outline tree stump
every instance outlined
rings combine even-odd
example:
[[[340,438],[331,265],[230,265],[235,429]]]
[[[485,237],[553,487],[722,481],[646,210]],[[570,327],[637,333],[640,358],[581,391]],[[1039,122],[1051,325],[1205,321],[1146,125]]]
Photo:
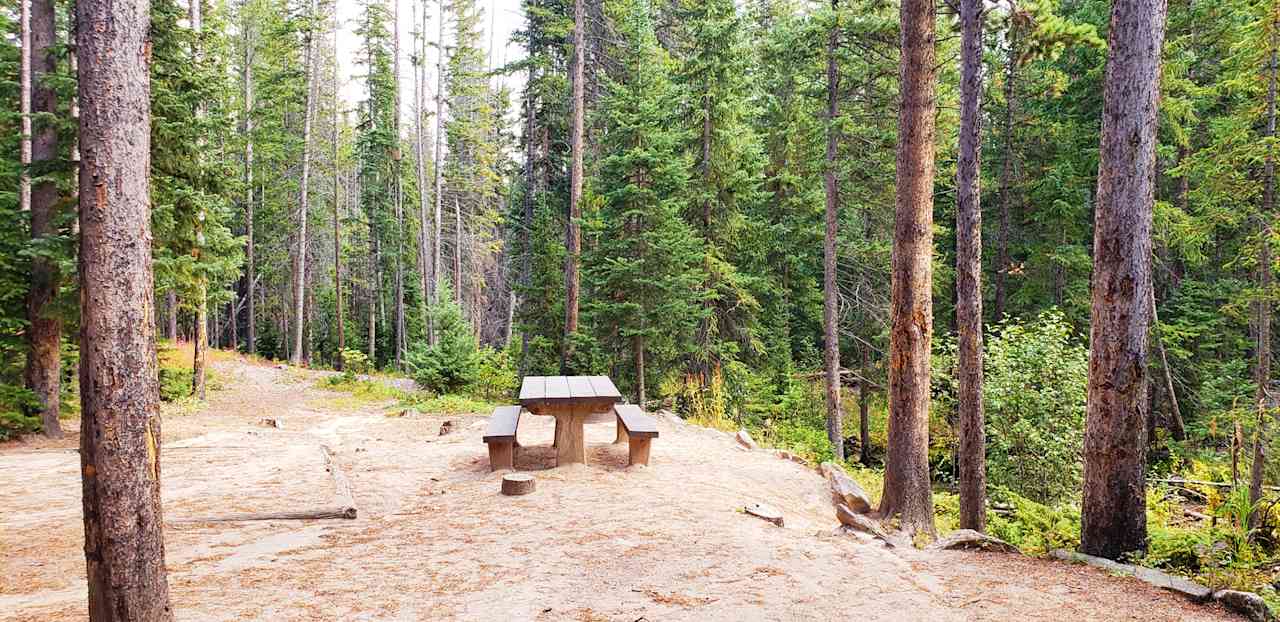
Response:
[[[510,496],[524,495],[533,492],[535,489],[536,480],[531,475],[523,473],[512,473],[503,476],[501,487],[502,494]]]

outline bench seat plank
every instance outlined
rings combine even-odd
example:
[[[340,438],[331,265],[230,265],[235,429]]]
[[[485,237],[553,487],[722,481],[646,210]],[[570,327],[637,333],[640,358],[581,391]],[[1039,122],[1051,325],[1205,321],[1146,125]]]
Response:
[[[515,405],[513,406],[502,406],[495,408],[489,420],[488,427],[483,441],[487,443],[498,442],[515,442],[521,406]]]
[[[644,413],[638,405],[628,404],[615,405],[614,410],[619,420],[625,428],[629,437],[654,438],[659,436],[655,418]]]

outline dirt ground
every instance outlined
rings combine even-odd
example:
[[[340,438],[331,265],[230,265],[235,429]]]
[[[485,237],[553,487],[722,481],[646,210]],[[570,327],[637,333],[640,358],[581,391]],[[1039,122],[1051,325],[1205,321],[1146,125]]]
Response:
[[[1217,607],[1198,606],[1157,588],[1081,566],[994,553],[916,551],[832,534],[836,524],[823,480],[814,470],[761,451],[740,450],[728,435],[661,417],[649,469],[626,469],[626,445],[611,445],[615,427],[607,421],[587,425],[589,467],[554,469],[551,420],[529,415],[521,419],[516,467],[537,477],[537,492],[520,498],[499,495],[499,475],[489,473],[481,416],[392,415],[390,405],[359,406],[314,386],[318,374],[235,360],[214,363],[224,385],[198,413],[166,416],[162,457],[168,570],[172,600],[179,620],[627,620],[1236,620]],[[0,446],[0,620],[84,620],[86,602],[75,434],[60,442],[34,440]],[[239,512],[295,511],[330,506],[343,495],[326,469],[326,450],[347,478],[359,516],[356,520],[201,522]],[[782,509],[787,526],[780,528],[739,511],[755,501]],[[454,433],[438,436],[445,419],[454,420]],[[261,425],[262,418],[278,419],[280,429]]]

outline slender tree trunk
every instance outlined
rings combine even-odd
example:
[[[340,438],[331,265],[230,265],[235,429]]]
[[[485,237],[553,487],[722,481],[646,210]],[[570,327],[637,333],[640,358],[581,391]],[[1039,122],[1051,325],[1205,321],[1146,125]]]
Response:
[[[193,395],[203,401],[206,397],[206,376],[208,341],[208,284],[207,277],[201,274],[196,277],[196,324],[193,348]],[[203,54],[200,44],[200,38],[202,34],[202,0],[189,0],[189,22],[195,37],[193,44],[193,56],[196,63],[202,62]],[[205,220],[205,213],[202,207],[196,221],[196,245],[193,253],[198,264],[203,254],[203,224]],[[205,115],[205,104],[200,102],[195,112],[197,119],[203,119]],[[203,133],[198,139],[198,158],[203,158],[204,137]]]
[[[1146,373],[1151,297],[1152,212],[1154,200],[1155,151],[1160,53],[1164,34],[1167,7],[1164,0],[1116,0],[1112,1],[1105,80],[1094,245],[1088,403],[1084,451],[1084,483],[1080,550],[1088,554],[1114,559],[1127,552],[1146,549],[1145,466],[1147,402]]]
[[[523,168],[525,190],[522,202],[522,218],[521,241],[523,250],[521,284],[526,292],[532,287],[532,259],[533,253],[532,244],[533,210],[536,193],[541,191],[535,179],[535,145],[536,109],[533,93],[536,75],[532,66],[528,70],[525,94],[526,115],[523,136],[525,150]],[[529,330],[521,330],[521,351],[519,371],[522,377],[528,369]]]
[[[870,424],[869,420],[870,384],[867,378],[870,368],[870,359],[869,348],[864,346],[862,354],[862,364],[860,377],[858,381],[859,397],[860,453],[860,461],[865,466],[870,466],[872,460],[871,451]]]
[[[81,294],[81,354],[80,377],[82,415],[80,443],[83,513],[90,621],[164,622],[173,619],[167,586],[160,492],[160,418],[152,295],[153,284],[149,194],[150,157],[149,4],[146,0],[118,0],[114,2],[77,2],[77,21],[86,27],[77,29],[78,89],[84,103],[79,129],[82,152],[79,193],[81,220],[79,271]]]
[[[1009,237],[1010,237],[1014,165],[1014,135],[1015,99],[1016,95],[1015,84],[1017,75],[1020,31],[1014,20],[1010,20],[1009,47],[1004,88],[1005,104],[1006,102],[1003,135],[1003,159],[999,192],[1000,196],[996,268],[995,272],[993,321],[1000,322],[1006,313],[1007,283],[1010,266]]]
[[[645,346],[645,341],[643,335],[636,335],[633,339],[633,345],[636,369],[637,387],[637,404],[643,409],[644,405],[647,400],[646,387]]]
[[[934,163],[934,124],[935,6],[932,0],[904,0],[901,6],[900,114],[898,126],[896,214],[892,260],[888,446],[883,494],[879,512],[886,519],[897,517],[904,532],[935,534],[928,462],[928,427],[930,376],[930,347],[932,332],[932,202]]]
[[[442,155],[442,129],[444,106],[443,102],[444,16],[444,0],[440,0],[438,17],[437,60],[437,70],[435,100],[436,108],[433,167],[434,167],[434,238],[430,300],[433,307],[438,303],[438,294],[440,279],[442,236],[442,202],[443,198]],[[432,346],[437,345],[438,339],[435,329],[434,315],[429,315],[429,341]]]
[[[20,60],[20,164],[21,168],[19,184],[19,209],[23,212],[29,211],[31,206],[31,184],[29,170],[32,159],[32,71],[31,0],[19,0]]]
[[[1174,438],[1180,441],[1186,439],[1185,424],[1174,388],[1174,383],[1165,347],[1158,331],[1154,336],[1154,340],[1163,370],[1163,378],[1170,405],[1173,420],[1171,431]],[[1153,287],[1151,300],[1152,328],[1158,327],[1159,322]]]
[[[317,95],[315,36],[314,29],[310,27],[305,34],[306,40],[305,49],[306,99],[303,126],[303,149],[301,169],[300,210],[298,221],[298,243],[294,262],[293,295],[294,309],[293,344],[290,361],[294,366],[302,363],[305,312],[308,236],[310,167],[311,163],[311,135]],[[313,18],[317,15],[317,0],[311,0],[309,16]]]
[[[26,303],[29,325],[26,331],[29,348],[24,373],[27,387],[34,392],[41,405],[42,429],[47,438],[61,438],[63,433],[59,423],[60,405],[61,349],[62,324],[53,309],[58,293],[61,276],[56,261],[37,254],[31,258],[30,285]],[[31,46],[23,49],[28,94],[34,96],[30,106],[36,113],[57,114],[57,97],[49,79],[56,69],[56,60],[53,53],[56,36],[55,6],[52,0],[30,0],[30,16],[27,42]],[[58,210],[59,192],[55,183],[47,179],[32,187],[28,184],[24,189],[28,194],[32,241],[42,240],[57,233],[55,222]],[[24,139],[30,161],[43,173],[58,157],[57,129],[46,120],[39,123],[33,136]]]
[[[419,313],[428,331],[428,342],[430,342],[432,329],[427,302],[431,285],[429,210],[426,170],[423,119],[425,103],[424,93],[425,87],[425,45],[427,18],[426,6],[424,2],[419,34],[422,38],[422,42],[415,41],[414,84],[414,104],[416,177],[419,199],[419,230],[418,243],[420,294],[419,299]]]
[[[581,200],[583,189],[584,80],[584,58],[585,46],[584,29],[585,15],[584,0],[574,0],[574,25],[573,36],[574,48],[571,73],[572,95],[570,195],[566,233],[566,250],[565,277],[566,287],[565,310],[565,340],[563,346],[561,366],[564,371],[573,363],[572,335],[578,331],[579,311],[579,269],[581,238],[579,222],[581,218]]]
[[[252,36],[247,34],[245,44],[245,64],[243,81],[245,146],[244,150],[246,191],[245,215],[246,233],[246,351],[250,354],[256,354],[256,320],[255,307],[256,271],[254,251],[254,210],[255,206],[253,169],[254,163],[253,114],[254,105],[253,52],[256,41]]]
[[[983,376],[983,344],[981,275],[980,136],[980,99],[982,88],[982,0],[961,0],[962,42],[961,124],[959,135],[959,160],[957,164],[957,258],[956,307],[959,348],[957,377],[959,381],[958,411],[960,432],[958,454],[960,505],[960,527],[985,532],[986,481],[984,417],[982,392]]]
[[[838,190],[836,177],[838,129],[835,124],[838,113],[838,77],[836,57],[839,26],[838,0],[832,0],[831,5],[833,22],[828,36],[826,54],[827,102],[827,127],[824,180],[825,192],[824,281],[824,338],[825,394],[827,413],[827,433],[836,461],[844,461],[840,382],[839,324],[837,273],[837,244],[839,220],[838,203]]]
[[[332,152],[334,193],[333,202],[334,262],[335,307],[337,340],[337,352],[335,358],[335,369],[341,371],[344,367],[343,354],[346,348],[345,343],[344,311],[341,272],[341,200],[342,192],[339,156],[339,136],[340,130],[339,109],[340,105],[339,94],[340,87],[337,40],[338,26],[334,24],[334,48],[335,60],[333,68]]]
[[[400,128],[401,107],[400,86],[400,38],[399,34],[400,12],[400,2],[396,1],[393,5],[393,20],[392,24],[393,44],[393,117],[392,132],[395,142],[392,170],[395,177],[393,182],[394,206],[397,225],[396,250],[394,263],[395,275],[395,299],[394,320],[395,324],[394,363],[397,370],[402,369],[404,353],[407,341],[405,335],[404,280],[403,264],[404,258],[404,228],[403,183]]]
[[[178,301],[175,290],[169,289],[166,293],[166,312],[167,316],[166,321],[167,338],[176,342],[179,340],[178,327]]]
[[[1258,328],[1257,333],[1257,359],[1255,372],[1257,389],[1258,423],[1254,444],[1254,458],[1251,472],[1250,503],[1256,506],[1262,497],[1266,447],[1270,443],[1266,431],[1266,421],[1272,407],[1272,397],[1269,391],[1272,361],[1271,336],[1271,295],[1273,276],[1270,242],[1274,203],[1274,161],[1271,148],[1269,143],[1264,161],[1263,201],[1260,219],[1259,287],[1261,297],[1257,303]],[[1268,71],[1268,88],[1266,138],[1273,139],[1275,135],[1276,118],[1277,61],[1277,25],[1274,10],[1271,29]],[[1258,511],[1250,515],[1250,526],[1255,527],[1262,521]]]

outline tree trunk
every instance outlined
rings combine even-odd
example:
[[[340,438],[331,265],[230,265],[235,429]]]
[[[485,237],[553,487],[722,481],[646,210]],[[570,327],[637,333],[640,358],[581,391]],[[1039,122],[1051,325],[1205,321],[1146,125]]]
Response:
[[[866,378],[870,368],[869,361],[869,348],[863,347],[861,375],[858,381],[859,395],[860,453],[860,461],[865,466],[870,466],[872,458],[871,453],[870,427],[869,418],[870,384]]]
[[[1014,126],[1016,90],[1015,85],[1017,74],[1020,32],[1015,19],[1010,19],[1009,36],[1009,47],[1004,88],[1005,103],[1006,103],[1003,133],[1003,159],[999,193],[1000,197],[998,230],[997,235],[997,254],[994,289],[993,322],[1001,322],[1006,312],[1007,282],[1011,259],[1009,249],[1009,242],[1011,223],[1012,188],[1014,168]]]
[[[565,336],[561,364],[562,370],[567,370],[573,356],[572,335],[578,331],[579,309],[579,269],[581,237],[579,223],[581,216],[581,200],[583,188],[584,78],[584,27],[585,17],[584,0],[574,0],[574,27],[573,34],[574,50],[571,69],[572,99],[570,196],[566,234],[566,250],[565,277],[566,287],[565,310]]]
[[[402,163],[400,156],[401,151],[400,128],[401,105],[400,90],[400,38],[399,34],[400,12],[400,2],[393,2],[392,34],[393,38],[393,70],[392,74],[395,78],[392,83],[393,105],[393,115],[392,132],[395,142],[395,152],[392,159],[394,206],[397,225],[396,250],[394,265],[395,272],[394,347],[394,363],[397,370],[402,369],[405,348],[407,341],[405,335],[404,276],[403,266],[404,256],[404,224]]]
[[[175,342],[179,341],[178,326],[178,300],[174,289],[169,289],[166,293],[166,311],[167,317],[166,322],[167,338]]]
[[[883,494],[879,512],[886,520],[898,516],[901,528],[908,533],[935,534],[928,462],[928,427],[930,376],[930,345],[932,333],[932,202],[934,163],[934,124],[935,6],[932,0],[904,0],[901,6],[900,110],[898,127],[896,212],[892,262],[888,445]]]
[[[246,41],[244,79],[243,77],[244,107],[244,129],[246,137],[244,154],[245,162],[246,197],[245,212],[246,236],[246,351],[250,354],[256,354],[256,322],[255,305],[256,273],[254,251],[254,209],[255,205],[253,172],[254,160],[253,119],[254,96],[253,87],[253,50],[254,40],[247,36]]]
[[[31,185],[29,171],[32,158],[32,122],[31,118],[32,94],[32,71],[31,0],[19,0],[20,60],[20,156],[19,209],[23,212],[29,211],[31,206]]]
[[[522,138],[525,142],[525,148],[523,168],[525,191],[522,203],[522,219],[521,240],[523,249],[521,283],[526,291],[532,286],[532,258],[533,254],[532,243],[533,211],[535,196],[540,190],[535,181],[534,159],[537,151],[534,147],[534,129],[536,125],[536,108],[533,95],[536,75],[532,66],[528,70],[526,85],[525,100],[526,109],[525,126]],[[519,367],[520,375],[524,375],[528,365],[529,330],[521,330],[521,351]]]
[[[311,136],[316,96],[316,64],[314,44],[315,35],[313,27],[305,33],[306,41],[305,47],[304,70],[307,91],[303,124],[303,150],[301,167],[300,204],[298,231],[298,243],[294,260],[293,293],[294,310],[293,343],[290,359],[291,364],[299,365],[302,361],[304,327],[305,327],[304,306],[306,295],[306,258],[308,245],[309,193],[311,155]],[[317,0],[311,0],[309,16],[313,18],[317,15]]]
[[[160,422],[155,337],[151,303],[153,284],[149,192],[150,159],[149,4],[146,0],[118,0],[114,2],[77,2],[77,21],[86,27],[77,29],[78,89],[84,104],[79,127],[82,153],[79,191],[81,220],[79,271],[81,294],[81,353],[80,378],[82,413],[80,443],[84,532],[90,621],[152,622],[173,620],[166,576],[160,493]]]
[[[196,323],[193,350],[193,395],[203,401],[206,396],[206,376],[208,341],[208,287],[207,276],[200,274],[196,277]],[[195,36],[193,40],[193,60],[198,63],[202,61],[202,51],[199,45],[202,28],[202,0],[189,0],[189,24]],[[198,264],[203,254],[203,224],[205,220],[205,211],[201,208],[196,223],[195,247],[192,252]],[[195,112],[197,120],[205,117],[205,104],[201,101]],[[199,147],[197,157],[203,157],[204,138],[202,133],[197,140]]]
[[[425,33],[427,22],[427,11],[424,3],[420,31],[423,41],[415,50],[414,77],[415,158],[416,162],[416,176],[419,199],[419,232],[418,241],[420,294],[419,299],[419,312],[428,331],[428,343],[432,330],[427,303],[431,284],[430,274],[431,270],[429,244],[429,217],[424,137],[423,125],[425,78]]]
[[[41,405],[42,430],[48,438],[61,438],[63,433],[59,423],[60,406],[61,346],[62,324],[53,309],[58,293],[61,276],[57,262],[40,254],[31,258],[30,287],[27,299],[27,314],[29,325],[26,332],[29,346],[24,373],[27,387],[34,392]],[[36,113],[57,114],[56,94],[48,79],[56,70],[56,60],[53,53],[56,35],[55,7],[52,0],[30,0],[30,17],[27,42],[31,47],[23,49],[28,92],[34,99],[29,105]],[[59,192],[55,183],[47,179],[31,187],[27,185],[24,189],[29,195],[31,238],[36,241],[58,234],[55,223],[58,210]],[[58,157],[57,130],[48,120],[40,122],[31,140],[26,140],[30,161],[41,171],[46,171]]]
[[[1259,256],[1259,280],[1260,298],[1256,305],[1258,318],[1256,378],[1259,415],[1255,439],[1253,467],[1251,472],[1250,503],[1256,507],[1262,496],[1266,446],[1269,442],[1266,432],[1266,420],[1272,405],[1269,393],[1272,360],[1271,341],[1271,318],[1272,260],[1270,248],[1271,226],[1274,204],[1274,160],[1269,142],[1264,161],[1263,185],[1263,201],[1260,219],[1261,249]],[[1273,21],[1271,25],[1270,50],[1268,69],[1268,88],[1266,138],[1273,139],[1275,135],[1276,116],[1277,62],[1277,25],[1273,12]],[[1262,517],[1257,511],[1250,515],[1250,527],[1257,527]]]
[[[637,404],[643,409],[647,398],[646,391],[645,343],[643,335],[635,335],[633,344],[636,368],[637,388]]]
[[[460,204],[460,199],[457,192],[454,192],[454,218],[455,222],[453,258],[453,272],[452,277],[455,301],[461,309],[463,302],[462,257],[463,228]]]
[[[960,504],[960,527],[985,532],[985,510],[986,496],[984,407],[982,394],[983,374],[983,339],[981,279],[980,132],[982,77],[982,0],[961,0],[962,42],[962,69],[959,156],[957,164],[957,240],[956,309],[959,349],[957,364],[959,435],[958,461]]]
[[[436,108],[433,167],[434,167],[434,240],[430,300],[433,307],[438,303],[440,276],[442,237],[442,201],[443,197],[442,156],[443,90],[444,28],[445,0],[439,0],[437,51],[437,72],[435,100]],[[436,333],[434,315],[429,315],[428,320],[430,346],[438,343],[438,337]]]
[[[335,369],[341,371],[344,367],[343,354],[345,350],[345,335],[341,270],[341,220],[340,216],[342,189],[341,184],[339,154],[339,134],[340,130],[339,113],[340,102],[339,97],[340,84],[339,65],[335,60],[333,71],[332,154],[334,195],[333,199],[334,265],[335,306],[337,341],[337,351],[334,361]],[[336,60],[338,54],[337,41],[337,24],[334,28],[334,52]]]
[[[1172,422],[1171,431],[1174,438],[1180,441],[1186,439],[1185,424],[1174,388],[1173,379],[1165,347],[1158,332],[1153,340],[1157,347],[1158,354],[1160,358],[1163,371],[1163,379],[1171,410]],[[1159,322],[1153,287],[1151,300],[1152,328],[1158,327]]]
[[[832,0],[832,25],[828,35],[826,55],[827,101],[827,128],[824,177],[825,195],[824,276],[824,338],[825,394],[827,413],[827,433],[836,461],[844,461],[844,451],[840,389],[840,363],[838,326],[837,245],[839,219],[838,206],[838,190],[835,171],[838,134],[836,119],[838,112],[838,77],[836,55],[839,25],[838,0]]]
[[[1084,452],[1084,481],[1080,551],[1114,560],[1126,552],[1146,549],[1145,466],[1147,399],[1146,369],[1150,318],[1152,232],[1159,65],[1167,8],[1164,0],[1113,0],[1111,11],[1105,79],[1094,245],[1088,403]]]

